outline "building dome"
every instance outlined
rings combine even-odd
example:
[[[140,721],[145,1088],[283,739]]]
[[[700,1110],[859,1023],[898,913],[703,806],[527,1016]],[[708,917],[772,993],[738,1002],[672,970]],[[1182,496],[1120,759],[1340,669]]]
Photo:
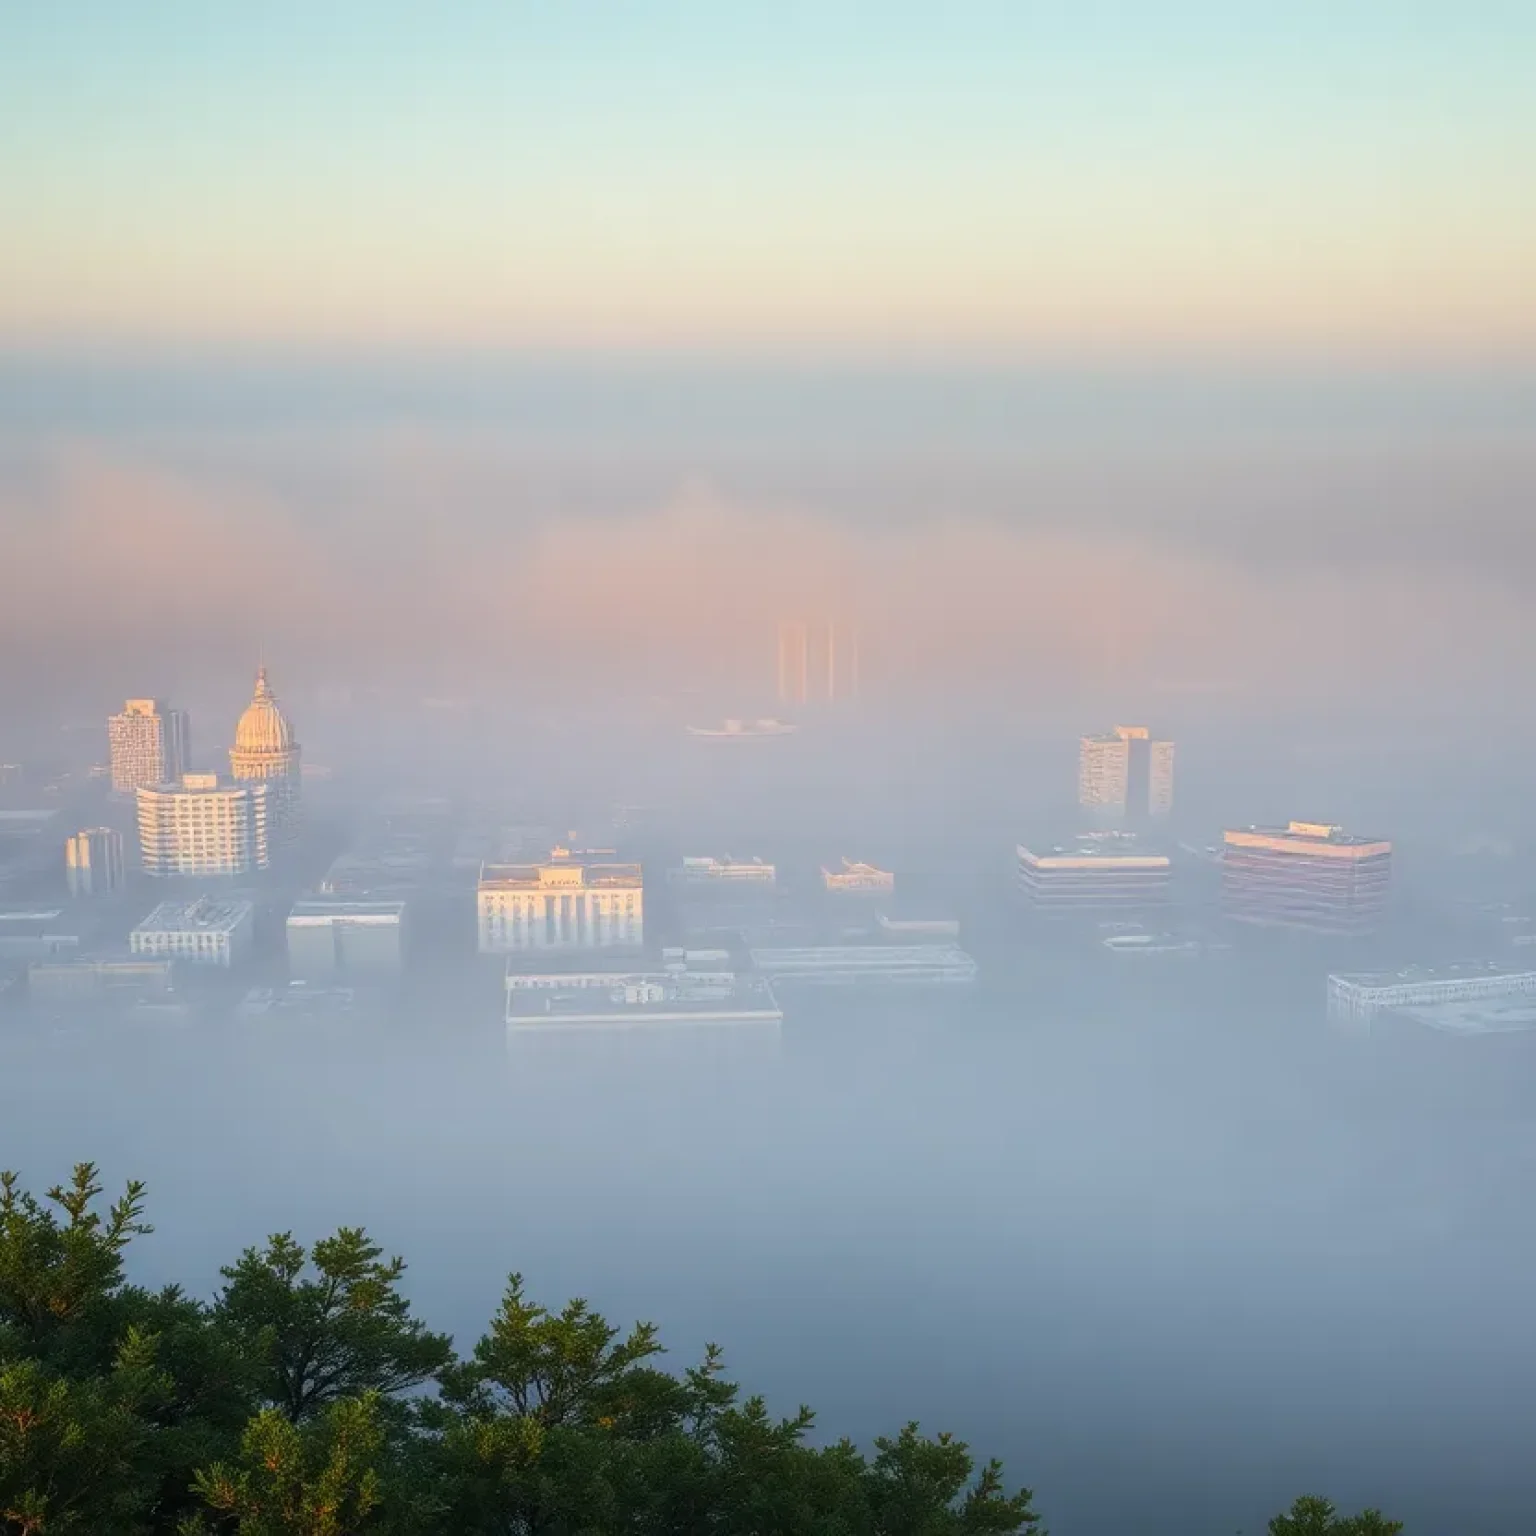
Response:
[[[268,683],[265,666],[258,670],[254,697],[241,716],[236,729],[234,750],[236,755],[263,756],[288,753],[296,746],[291,726],[281,711]]]

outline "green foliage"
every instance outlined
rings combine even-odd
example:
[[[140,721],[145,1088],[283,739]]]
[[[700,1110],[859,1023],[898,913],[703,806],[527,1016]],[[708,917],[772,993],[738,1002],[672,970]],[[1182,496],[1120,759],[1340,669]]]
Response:
[[[809,1408],[780,1419],[726,1378],[718,1347],[679,1373],[661,1368],[662,1347],[652,1324],[619,1329],[579,1299],[554,1312],[529,1299],[514,1274],[487,1331],[465,1359],[415,1317],[400,1287],[406,1267],[350,1227],[305,1249],[286,1232],[241,1255],[212,1304],[170,1288],[154,1294],[126,1282],[123,1257],[132,1238],[145,1232],[142,1185],[102,1211],[96,1169],[85,1163],[40,1202],[0,1174],[0,1536],[697,1536],[1039,1536],[1029,1491],[1008,1492],[996,1461],[978,1467],[965,1443],[909,1425],[864,1453],[848,1441],[817,1446]],[[1324,1499],[1305,1498],[1269,1524],[1270,1536],[1396,1536],[1401,1527],[1373,1511],[1341,1518]]]

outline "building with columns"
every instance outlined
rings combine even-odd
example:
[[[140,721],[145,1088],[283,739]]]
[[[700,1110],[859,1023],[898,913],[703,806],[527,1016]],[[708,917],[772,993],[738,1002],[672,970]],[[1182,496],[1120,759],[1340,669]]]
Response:
[[[480,953],[498,953],[531,950],[638,949],[643,945],[643,876],[639,864],[598,861],[599,856],[556,847],[546,863],[527,865],[482,865],[477,896]]]
[[[237,723],[235,743],[230,752],[231,778],[240,783],[265,783],[268,788],[268,839],[274,847],[295,839],[301,826],[301,748],[270,687],[265,666],[259,667],[253,697]]]

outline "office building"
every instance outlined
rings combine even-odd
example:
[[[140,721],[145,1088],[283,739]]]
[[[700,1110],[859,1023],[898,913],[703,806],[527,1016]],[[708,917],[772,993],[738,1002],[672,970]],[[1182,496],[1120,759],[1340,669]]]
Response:
[[[1078,794],[1079,805],[1099,818],[1136,823],[1167,818],[1172,812],[1174,779],[1174,743],[1152,738],[1148,728],[1141,726],[1117,726],[1107,734],[1084,736],[1080,744]]]
[[[139,787],[173,782],[189,769],[189,726],[187,714],[154,699],[128,699],[122,712],[108,719],[111,783],[114,794],[132,795]]]
[[[162,957],[202,967],[230,968],[244,959],[252,947],[254,935],[254,907],[251,902],[203,896],[191,901],[169,901],[159,904],[129,935],[130,952],[135,955]]]
[[[1508,967],[1484,960],[1432,967],[1414,966],[1395,972],[1335,973],[1328,977],[1328,1004],[1330,1016],[1341,1021],[1367,1023],[1387,1012],[1417,1013],[1427,1010],[1444,1011],[1448,1016],[1476,1010],[1482,1005],[1516,999],[1536,1000],[1536,969]]]
[[[894,872],[885,871],[867,863],[856,862],[844,857],[838,870],[823,866],[821,872],[824,887],[828,893],[859,895],[892,893],[895,887]]]
[[[831,621],[813,622],[793,620],[782,622],[779,629],[777,673],[778,696],[781,703],[800,706],[817,703],[828,704],[855,699],[858,695],[860,658],[858,630]]]
[[[638,948],[643,944],[643,875],[639,864],[609,862],[601,855],[576,853],[556,846],[545,864],[482,865],[477,895],[479,947],[482,954],[534,949]]]
[[[57,1005],[164,998],[172,992],[173,961],[169,958],[130,954],[110,957],[93,956],[59,957],[31,962],[27,971],[27,990],[34,1003]]]
[[[268,783],[230,784],[211,774],[185,774],[180,783],[140,788],[137,792],[137,817],[143,870],[152,877],[244,875],[269,867]]]
[[[290,975],[307,980],[323,980],[338,976],[383,979],[398,975],[402,967],[405,902],[398,900],[361,900],[313,895],[296,900],[286,920],[286,932]]]
[[[77,954],[80,947],[80,934],[73,931],[62,910],[21,907],[0,908],[0,968],[7,962],[24,962]]]
[[[758,858],[739,862],[727,855],[724,859],[684,856],[679,869],[673,871],[673,879],[697,892],[711,890],[739,890],[745,888],[773,888],[776,883],[776,867]]]
[[[259,667],[253,697],[238,721],[234,745],[230,752],[231,778],[240,783],[262,783],[268,786],[267,819],[269,841],[273,849],[293,840],[300,830],[302,806],[301,748],[270,687],[265,666]]]
[[[1042,917],[1108,920],[1153,914],[1169,902],[1171,891],[1171,859],[1164,851],[1145,845],[1131,832],[1090,833],[1063,843],[1031,847],[1021,844],[1016,846],[1018,891],[1029,911]]]
[[[1222,856],[1223,909],[1232,920],[1251,925],[1294,929],[1332,935],[1357,935],[1372,932],[1383,919],[1389,894],[1392,846],[1386,839],[1354,836],[1335,825],[1293,821],[1283,828],[1252,827],[1224,832]]]
[[[65,850],[66,877],[70,895],[74,897],[98,897],[108,895],[122,889],[125,877],[123,840],[120,833],[110,828],[92,828],[79,831],[66,841]]]
[[[911,945],[876,944],[754,948],[750,953],[755,969],[772,983],[776,991],[795,986],[833,987],[966,985],[976,981],[977,965],[971,956],[954,944],[939,943]]]

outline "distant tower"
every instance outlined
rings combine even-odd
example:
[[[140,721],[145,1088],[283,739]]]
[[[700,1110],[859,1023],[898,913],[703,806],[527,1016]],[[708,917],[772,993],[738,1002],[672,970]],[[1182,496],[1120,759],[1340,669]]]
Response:
[[[109,718],[108,725],[112,786],[114,794],[131,795],[138,787],[177,781],[188,768],[189,750],[188,717],[184,711],[169,708],[160,700],[140,698],[127,700],[122,712]]]
[[[98,897],[108,895],[121,889],[124,881],[124,843],[120,832],[109,828],[92,828],[79,831],[67,840],[65,850],[66,874],[70,896],[79,897]]]
[[[859,686],[859,639],[857,629],[830,621],[811,623],[799,620],[782,622],[779,629],[778,670],[778,698],[783,704],[832,703],[857,698]]]
[[[301,748],[268,683],[266,667],[259,667],[253,697],[237,724],[234,747],[230,751],[231,776],[238,782],[263,781],[269,786],[268,828],[271,841],[275,846],[296,838],[300,827],[302,807],[301,782]]]
[[[1165,819],[1171,814],[1173,801],[1174,743],[1152,739],[1148,727],[1119,725],[1107,734],[1082,737],[1080,745],[1078,796],[1080,806],[1110,819],[1136,822]]]

